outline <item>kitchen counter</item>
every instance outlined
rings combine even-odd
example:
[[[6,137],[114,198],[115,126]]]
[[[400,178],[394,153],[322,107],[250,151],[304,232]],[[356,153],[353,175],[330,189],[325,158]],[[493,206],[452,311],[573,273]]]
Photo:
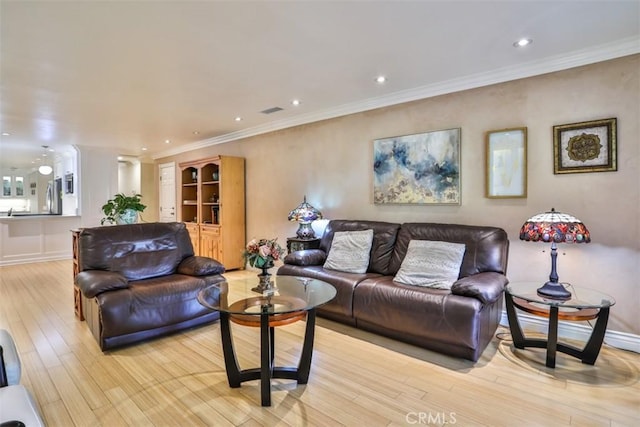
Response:
[[[51,218],[58,218],[77,217],[74,215],[50,214],[44,213],[12,213],[11,217],[5,214],[0,214],[0,220],[6,219],[21,218],[28,217]]]
[[[72,259],[72,243],[70,230],[80,227],[82,217],[74,215],[28,214],[21,214],[17,213],[11,216],[0,216],[0,265],[16,264],[63,259]]]

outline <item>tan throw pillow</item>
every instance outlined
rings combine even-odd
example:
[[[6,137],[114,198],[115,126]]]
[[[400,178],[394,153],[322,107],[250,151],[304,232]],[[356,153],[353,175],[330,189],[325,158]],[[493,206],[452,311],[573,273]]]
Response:
[[[324,268],[327,269],[353,273],[366,273],[369,264],[370,254],[373,238],[373,229],[356,231],[335,232],[328,256],[324,264]]]
[[[438,241],[416,240],[411,240],[408,246],[408,250],[399,270],[393,280],[403,284],[443,289],[450,289],[452,285],[458,278],[465,250],[465,244]]]

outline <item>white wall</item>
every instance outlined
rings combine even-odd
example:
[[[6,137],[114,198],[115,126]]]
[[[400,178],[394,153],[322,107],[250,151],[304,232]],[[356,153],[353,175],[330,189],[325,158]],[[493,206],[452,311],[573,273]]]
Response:
[[[118,193],[122,193],[126,195],[139,194],[141,190],[141,170],[140,161],[136,159],[118,160]]]
[[[507,231],[511,242],[508,277],[513,281],[526,280],[544,281],[549,274],[550,263],[547,245],[518,241],[519,227],[533,214],[554,208],[574,215],[584,221],[591,231],[593,243],[586,245],[561,245],[558,267],[561,280],[611,294],[618,300],[611,312],[609,329],[639,335],[640,331],[637,312],[640,302],[640,287],[637,282],[640,272],[640,172],[638,163],[640,126],[640,55],[636,55],[554,73],[441,96],[310,124],[161,159],[157,163],[189,160],[222,154],[246,157],[247,237],[277,237],[283,242],[295,233],[295,225],[287,221],[287,213],[299,203],[304,195],[329,218],[369,219],[398,222],[423,221],[502,226]],[[462,204],[458,206],[401,205],[374,205],[372,198],[372,147],[374,139],[458,127],[462,129],[462,163],[461,170]],[[618,118],[618,172],[553,175],[552,126],[611,117]],[[524,126],[528,127],[528,197],[524,199],[488,199],[484,197],[485,131]]]
[[[100,226],[100,220],[104,217],[100,207],[118,192],[118,157],[117,153],[110,149],[84,146],[78,146],[79,156],[79,173],[80,179],[78,183],[80,198],[81,196],[80,210],[82,227]]]

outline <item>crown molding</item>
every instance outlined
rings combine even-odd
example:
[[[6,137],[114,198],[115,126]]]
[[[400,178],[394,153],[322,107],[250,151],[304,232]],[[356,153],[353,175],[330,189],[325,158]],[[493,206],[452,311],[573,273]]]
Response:
[[[299,115],[203,140],[164,151],[152,156],[153,160],[195,150],[292,127],[315,122],[432,97],[490,85],[568,69],[640,53],[640,38],[633,37],[565,54],[549,57],[542,60],[502,68],[486,72],[396,92],[382,96],[346,104],[315,112]]]

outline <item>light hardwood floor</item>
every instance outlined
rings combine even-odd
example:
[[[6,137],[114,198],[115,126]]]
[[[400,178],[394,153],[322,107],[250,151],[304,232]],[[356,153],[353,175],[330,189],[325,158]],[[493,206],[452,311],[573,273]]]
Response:
[[[218,323],[102,354],[85,324],[73,317],[71,260],[26,265],[0,267],[0,328],[8,329],[14,337],[23,363],[22,383],[31,390],[49,426],[166,426],[240,425],[245,426],[406,426],[410,425],[513,426],[519,425],[640,426],[640,355],[605,346],[595,366],[582,365],[579,361],[560,353],[556,369],[545,368],[543,350],[514,350],[506,329],[499,328],[498,335],[477,363],[451,358],[318,318],[312,369],[308,385],[300,386],[288,380],[274,380],[271,408],[260,407],[259,381],[245,382],[239,390],[227,387],[220,343],[220,331]],[[295,366],[305,325],[300,322],[276,330],[276,362]],[[233,326],[239,361],[242,367],[259,366],[258,329]],[[255,273],[242,271],[226,273],[228,280]]]

